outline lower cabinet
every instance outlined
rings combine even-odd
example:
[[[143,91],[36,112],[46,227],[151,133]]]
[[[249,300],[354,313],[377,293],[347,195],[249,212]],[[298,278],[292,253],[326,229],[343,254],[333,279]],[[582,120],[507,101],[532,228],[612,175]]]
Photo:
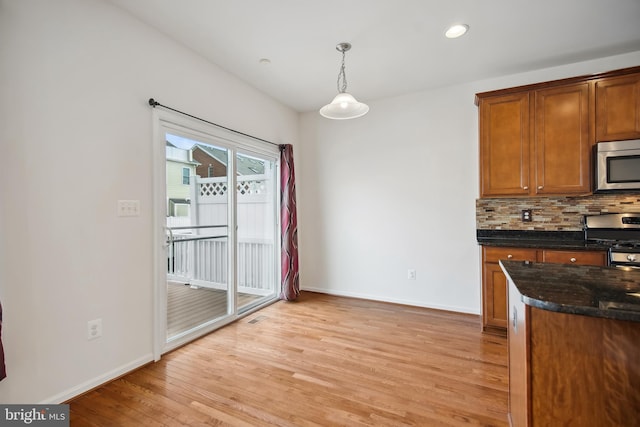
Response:
[[[508,316],[507,301],[507,280],[498,263],[500,259],[509,260],[585,265],[605,266],[607,262],[606,251],[581,251],[501,247],[483,246],[482,253],[482,315],[484,332],[502,335],[507,335],[507,320]]]
[[[507,321],[507,280],[499,265],[499,259],[523,261],[537,261],[537,249],[513,248],[483,246],[482,255],[482,289],[483,331],[500,335],[506,335]]]

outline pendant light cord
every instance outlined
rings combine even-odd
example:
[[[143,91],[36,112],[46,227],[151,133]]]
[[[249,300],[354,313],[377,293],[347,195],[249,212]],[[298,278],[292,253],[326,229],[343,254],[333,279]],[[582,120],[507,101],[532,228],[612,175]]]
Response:
[[[346,53],[343,49],[342,54],[342,61],[340,70],[337,81],[337,88],[339,93],[345,93],[347,88],[347,83],[345,69],[345,57]],[[342,83],[341,85],[341,81],[342,79]]]

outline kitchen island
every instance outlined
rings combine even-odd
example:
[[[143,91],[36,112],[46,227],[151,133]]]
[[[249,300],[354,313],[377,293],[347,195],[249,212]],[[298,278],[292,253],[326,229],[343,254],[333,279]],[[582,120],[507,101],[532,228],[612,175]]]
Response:
[[[626,271],[610,267],[584,266],[500,260],[500,265],[508,279],[509,401],[509,417],[512,426],[539,426],[562,425],[591,426],[623,426],[640,425],[640,270]]]

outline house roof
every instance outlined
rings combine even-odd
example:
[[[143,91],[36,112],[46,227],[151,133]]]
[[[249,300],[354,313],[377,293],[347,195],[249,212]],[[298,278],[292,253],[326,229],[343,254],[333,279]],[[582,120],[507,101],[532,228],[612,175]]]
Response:
[[[242,155],[237,158],[237,175],[249,175],[264,174],[264,163],[265,162]],[[192,151],[198,149],[224,165],[228,165],[228,161],[227,150],[222,149],[203,144],[196,143],[192,148]]]
[[[175,145],[168,141],[166,141],[166,147],[177,150],[168,150],[166,156],[166,160],[169,161],[194,166],[198,166],[202,163],[192,160],[189,160],[188,157],[189,150],[186,150]],[[185,158],[182,158],[176,154],[176,151],[180,154],[184,154]]]

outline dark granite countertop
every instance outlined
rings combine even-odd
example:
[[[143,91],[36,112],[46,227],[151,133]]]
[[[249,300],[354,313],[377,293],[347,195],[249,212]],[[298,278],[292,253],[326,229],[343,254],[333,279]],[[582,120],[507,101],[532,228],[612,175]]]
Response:
[[[500,266],[519,291],[525,304],[545,310],[621,320],[640,322],[640,270],[625,270],[613,267],[587,266],[500,260]]]
[[[515,247],[545,249],[586,250],[607,250],[609,246],[599,243],[585,242],[583,231],[555,231],[519,230],[476,230],[477,241],[480,245],[504,247]]]

